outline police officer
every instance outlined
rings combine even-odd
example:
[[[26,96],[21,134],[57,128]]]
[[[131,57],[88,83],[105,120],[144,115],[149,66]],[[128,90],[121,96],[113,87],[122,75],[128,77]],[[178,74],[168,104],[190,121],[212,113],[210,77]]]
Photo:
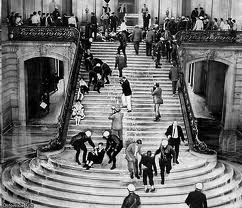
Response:
[[[87,132],[81,132],[76,135],[73,138],[72,136],[71,142],[70,142],[72,146],[73,146],[76,151],[76,161],[79,165],[81,164],[79,160],[80,150],[84,151],[83,152],[83,155],[82,160],[85,165],[86,161],[87,149],[85,143],[88,142],[94,149],[95,147],[95,146],[91,138],[92,133],[89,131],[85,131]]]
[[[111,169],[112,170],[116,168],[116,157],[123,147],[123,143],[122,142],[119,138],[119,137],[115,135],[110,133],[109,131],[105,131],[103,134],[103,138],[107,140],[106,146],[105,150],[109,158],[108,164],[109,162],[109,164],[113,162]]]
[[[155,153],[155,155],[160,154],[159,162],[161,174],[161,183],[163,186],[164,182],[164,176],[165,170],[166,168],[166,173],[169,174],[172,168],[171,161],[173,157],[173,165],[177,164],[176,163],[176,153],[170,145],[168,145],[168,140],[162,140],[161,146],[160,147]]]

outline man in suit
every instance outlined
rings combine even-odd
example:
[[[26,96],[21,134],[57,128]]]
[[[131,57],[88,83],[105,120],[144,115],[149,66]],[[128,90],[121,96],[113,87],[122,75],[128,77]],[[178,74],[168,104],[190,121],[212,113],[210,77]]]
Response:
[[[90,131],[85,131],[87,132],[81,132],[76,135],[73,138],[72,136],[71,142],[70,142],[72,146],[73,146],[76,151],[76,161],[80,166],[81,164],[79,160],[80,150],[84,151],[83,152],[83,157],[82,159],[83,163],[87,163],[86,162],[87,149],[85,143],[88,142],[94,149],[95,147],[95,146],[91,138],[91,134],[92,135]]]
[[[140,207],[141,204],[139,195],[135,194],[135,186],[133,184],[129,184],[127,188],[129,192],[129,195],[127,197],[126,196],[124,200],[121,208],[136,208]]]
[[[162,94],[162,90],[159,86],[159,83],[155,83],[155,84],[152,90],[153,101],[154,103],[155,117],[154,121],[158,121],[161,117],[159,110],[160,104],[163,104]]]
[[[159,148],[155,153],[155,156],[159,154],[160,154],[159,164],[161,173],[161,182],[162,186],[164,184],[165,176],[165,170],[166,168],[166,173],[169,174],[172,168],[171,161],[173,157],[173,165],[175,165],[176,157],[176,153],[170,145],[168,145],[168,141],[165,139],[166,140],[162,140],[162,142]]]
[[[96,40],[97,32],[97,19],[94,12],[91,12],[91,30],[92,36],[93,38],[93,32],[94,34],[94,40]]]
[[[111,32],[115,32],[116,34],[117,25],[118,21],[118,17],[116,16],[114,12],[112,12],[110,18],[110,26]]]
[[[111,128],[112,134],[114,134],[118,136],[122,141],[123,139],[123,113],[120,112],[121,110],[119,106],[112,106],[112,114],[107,118],[110,120],[112,120]]]
[[[142,31],[137,24],[134,28],[131,39],[134,43],[134,47],[136,54],[137,56],[139,52],[139,45],[142,40]]]
[[[127,160],[128,165],[128,169],[130,173],[130,178],[133,179],[135,174],[135,177],[138,179],[140,179],[140,176],[138,174],[138,153],[141,157],[141,151],[142,141],[143,140],[139,139],[134,143],[129,144],[127,148],[126,149],[126,155],[125,159]]]
[[[132,111],[131,102],[131,98],[132,92],[129,81],[125,78],[127,77],[123,77],[120,83],[121,83],[123,93],[121,98],[122,100],[123,107],[127,107],[127,112],[131,112]]]
[[[192,23],[193,28],[196,22],[196,19],[199,15],[198,8],[196,8],[192,11],[191,15]]]
[[[191,208],[205,208],[209,207],[207,205],[207,199],[205,194],[203,192],[202,194],[203,184],[201,183],[197,183],[195,186],[195,191],[190,192],[188,196],[185,201],[186,204]]]
[[[170,125],[166,131],[165,135],[166,135],[169,141],[169,144],[174,148],[175,146],[176,158],[176,163],[179,164],[178,160],[179,152],[180,141],[182,140],[183,142],[185,141],[184,136],[182,129],[177,123],[177,121],[174,121],[172,125]]]
[[[149,151],[148,150],[146,156],[145,154],[141,156],[141,160],[139,164],[140,174],[143,169],[143,181],[145,189],[145,192],[148,193],[149,191],[147,184],[147,176],[149,179],[149,183],[151,187],[150,193],[155,191],[154,185],[153,174],[153,170],[155,173],[155,177],[157,174],[157,170],[155,162],[155,158],[151,156],[153,152]]]
[[[119,49],[116,55],[115,62],[115,69],[117,69],[118,67],[119,73],[119,77],[121,78],[123,76],[122,71],[123,69],[126,65],[125,57],[120,54],[120,50]]]
[[[151,28],[149,28],[149,29],[146,36],[146,56],[151,56],[152,52],[152,45],[155,41],[155,33],[153,29]]]
[[[110,134],[110,132],[109,131],[105,131],[103,134],[103,138],[107,140],[106,146],[105,150],[109,158],[108,164],[109,163],[113,162],[111,169],[112,170],[116,168],[116,157],[120,151],[121,151],[123,147],[123,143],[121,139],[116,135],[114,134]]]
[[[120,50],[122,50],[125,60],[125,67],[127,67],[127,57],[126,53],[127,39],[126,33],[127,32],[123,31],[119,33],[118,33],[117,37],[120,43],[120,44],[118,48],[118,52],[120,55]]]
[[[179,72],[178,67],[177,67],[175,62],[173,62],[173,67],[170,69],[169,74],[169,78],[172,82],[172,86],[173,96],[174,97],[176,93],[177,84],[179,77]]]

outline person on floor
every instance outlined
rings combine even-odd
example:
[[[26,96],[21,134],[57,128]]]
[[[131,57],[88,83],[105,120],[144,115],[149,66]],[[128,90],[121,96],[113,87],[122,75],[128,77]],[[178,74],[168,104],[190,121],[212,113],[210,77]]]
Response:
[[[85,143],[88,142],[94,149],[95,147],[95,146],[91,138],[92,133],[89,131],[85,131],[87,132],[81,132],[76,135],[72,137],[70,144],[73,146],[76,151],[76,161],[80,166],[81,164],[79,160],[80,150],[84,151],[83,152],[82,162],[85,164],[86,164],[86,160],[87,150]]]
[[[140,29],[138,25],[137,24],[134,28],[131,38],[131,40],[134,44],[134,47],[136,55],[140,54],[139,53],[139,45],[142,40],[142,32],[141,27]]]
[[[144,153],[141,157],[141,160],[139,164],[140,173],[141,173],[143,169],[143,182],[146,194],[147,193],[150,191],[150,192],[154,192],[155,191],[154,184],[153,176],[153,171],[155,172],[155,176],[157,176],[157,168],[155,162],[155,157],[151,157],[152,153],[151,151],[147,151],[147,152],[146,156]],[[149,191],[147,184],[147,178],[149,178],[149,183],[151,187],[151,188]]]
[[[160,155],[159,162],[161,178],[161,183],[163,186],[165,179],[165,170],[167,174],[169,174],[172,168],[171,161],[173,157],[173,165],[177,164],[176,163],[176,153],[170,145],[168,145],[168,140],[162,140],[162,142],[159,148],[155,153],[155,155],[161,154]]]
[[[120,51],[122,50],[125,60],[125,67],[127,67],[127,57],[126,53],[127,39],[126,32],[124,31],[120,31],[122,32],[118,33],[117,37],[119,42],[120,42],[120,44],[117,50],[120,55]]]
[[[120,151],[121,151],[123,147],[123,143],[121,139],[116,135],[115,134],[111,134],[109,131],[105,131],[103,134],[103,138],[107,140],[106,146],[105,150],[109,158],[108,164],[109,162],[109,164],[113,162],[113,163],[110,169],[112,170],[116,168],[116,157]]]
[[[120,51],[118,51],[116,55],[115,62],[115,69],[117,69],[118,67],[119,73],[119,77],[120,79],[123,75],[122,70],[123,72],[123,69],[126,65],[125,57],[120,54]]]
[[[191,208],[205,208],[209,207],[207,205],[207,199],[205,194],[203,192],[202,194],[203,184],[201,183],[197,183],[195,186],[195,191],[190,192],[187,197],[185,201],[186,204]]]
[[[134,185],[133,184],[129,184],[127,188],[129,192],[129,195],[127,197],[126,196],[124,200],[121,208],[139,208],[141,204],[140,198],[139,195],[135,194],[135,189],[136,189]]]
[[[128,168],[128,170],[130,174],[130,178],[133,179],[135,174],[135,177],[138,179],[140,179],[140,177],[138,173],[138,164],[139,156],[141,156],[142,139],[138,139],[135,143],[130,143],[126,149],[125,153],[126,153],[125,159],[127,160]]]
[[[76,126],[79,126],[82,119],[83,120],[85,117],[84,111],[84,107],[81,103],[81,100],[77,100],[74,106],[73,105],[73,109],[72,116],[75,118]]]
[[[146,56],[151,56],[152,54],[152,46],[155,41],[155,30],[154,32],[153,28],[150,27],[147,33],[146,38]]]
[[[172,85],[173,97],[175,96],[177,88],[177,83],[179,79],[179,70],[175,62],[173,62],[173,68],[172,66],[169,72],[169,78],[172,82]]]
[[[165,133],[166,137],[167,136],[169,144],[170,145],[174,148],[175,146],[176,158],[176,163],[179,164],[178,160],[179,152],[179,148],[181,140],[184,142],[185,142],[184,136],[181,126],[178,125],[176,120],[175,122],[174,120],[173,124],[168,127]]]
[[[112,134],[118,135],[117,136],[121,139],[119,140],[123,140],[123,113],[121,113],[121,110],[119,106],[112,106],[112,112],[110,116],[107,118],[110,120],[112,120],[111,126],[111,130]]]
[[[86,168],[86,170],[89,170],[92,166],[94,164],[101,164],[103,160],[105,154],[105,150],[103,146],[103,144],[101,141],[99,144],[98,142],[98,147],[96,148],[94,148],[94,150],[88,153],[87,158],[86,164],[82,167]]]
[[[159,83],[155,83],[153,89],[152,88],[152,93],[154,105],[155,117],[154,121],[159,121],[161,117],[159,109],[160,108],[160,104],[163,104],[162,94],[162,90],[159,85]]]
[[[104,62],[101,64],[102,77],[103,83],[105,79],[106,79],[105,85],[106,84],[110,84],[110,82],[108,76],[110,75],[111,77],[112,72],[108,64]]]
[[[129,81],[125,78],[127,77],[123,77],[121,81],[120,81],[122,88],[122,93],[123,91],[122,95],[121,100],[122,98],[122,104],[124,108],[127,107],[127,112],[131,112],[132,111],[131,102],[131,98],[132,92]]]

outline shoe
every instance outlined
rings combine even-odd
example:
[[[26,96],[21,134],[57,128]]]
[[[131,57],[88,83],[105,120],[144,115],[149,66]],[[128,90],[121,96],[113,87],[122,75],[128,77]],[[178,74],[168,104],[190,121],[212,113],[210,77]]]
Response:
[[[75,161],[79,164],[77,165],[81,165],[82,164],[78,161]]]
[[[154,188],[150,190],[150,192],[154,192],[155,190],[155,188]]]
[[[164,185],[164,181],[161,181],[161,185]]]
[[[161,68],[161,66],[156,66],[156,68]]]
[[[127,108],[127,106],[123,106],[120,108]]]
[[[158,118],[161,118],[161,115],[159,113]]]
[[[178,160],[177,162],[176,160],[176,164],[179,164]]]
[[[134,175],[132,171],[130,174],[130,178],[133,179],[134,177]]]
[[[88,165],[86,164],[84,164],[83,167],[84,168],[88,167]]]
[[[149,191],[148,187],[145,191],[145,193],[148,193]]]
[[[130,110],[126,111],[129,112],[133,112]]]
[[[110,84],[110,82],[105,82],[105,84]]]
[[[88,170],[92,167],[90,166],[88,166],[87,165],[86,170]]]
[[[108,163],[109,165],[112,161],[112,159],[109,159]]]
[[[99,92],[101,91],[97,90],[98,93],[101,93]]]
[[[139,179],[140,179],[140,176],[139,175],[135,175],[136,178]]]
[[[109,169],[112,170],[116,168],[116,166],[114,165]]]
[[[159,117],[157,117],[153,120],[155,121],[159,121],[160,120]]]

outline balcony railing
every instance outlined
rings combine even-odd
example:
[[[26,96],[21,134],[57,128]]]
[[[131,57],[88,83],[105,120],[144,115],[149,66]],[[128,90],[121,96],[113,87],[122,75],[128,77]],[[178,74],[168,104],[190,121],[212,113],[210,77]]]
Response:
[[[177,39],[179,45],[182,43],[215,43],[226,44],[230,43],[237,44],[242,44],[242,31],[197,31],[180,31],[175,35],[175,39]]]
[[[19,26],[17,27],[10,27],[8,28],[9,36],[9,40],[14,41],[53,41],[68,42],[72,42],[76,43],[78,42],[80,37],[79,32],[76,28],[72,27],[49,27],[35,26],[37,27],[31,26]]]

